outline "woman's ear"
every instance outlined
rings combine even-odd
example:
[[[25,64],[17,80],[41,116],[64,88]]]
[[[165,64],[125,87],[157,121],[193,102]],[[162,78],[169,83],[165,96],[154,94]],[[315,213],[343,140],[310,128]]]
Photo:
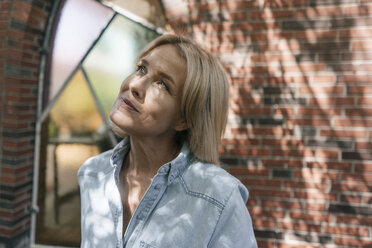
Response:
[[[175,130],[181,132],[179,131],[183,131],[189,128],[188,127],[188,126],[185,119],[183,118],[180,120],[179,121],[174,128]]]

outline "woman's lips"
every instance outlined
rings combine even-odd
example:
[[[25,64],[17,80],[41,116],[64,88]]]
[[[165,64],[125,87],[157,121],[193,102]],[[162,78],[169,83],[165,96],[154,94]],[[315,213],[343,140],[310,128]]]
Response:
[[[122,97],[121,100],[122,100],[122,104],[121,105],[128,110],[134,112],[138,112],[139,114],[139,112],[131,102],[131,101],[126,98]]]

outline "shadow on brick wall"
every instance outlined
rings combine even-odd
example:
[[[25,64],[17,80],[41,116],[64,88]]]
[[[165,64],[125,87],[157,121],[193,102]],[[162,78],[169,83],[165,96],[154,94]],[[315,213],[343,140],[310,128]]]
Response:
[[[372,222],[371,193],[372,188],[371,161],[371,108],[371,66],[372,54],[368,45],[372,20],[369,16],[371,5],[367,3],[363,7],[357,0],[263,1],[199,1],[191,1],[182,12],[179,8],[177,17],[172,16],[172,12],[166,10],[169,21],[177,33],[190,35],[206,49],[215,54],[223,63],[230,77],[231,87],[230,117],[227,132],[223,141],[221,160],[232,174],[236,175],[250,190],[249,209],[251,213],[260,247],[269,247],[290,241],[317,246],[328,244],[359,247],[371,245],[369,227]]]

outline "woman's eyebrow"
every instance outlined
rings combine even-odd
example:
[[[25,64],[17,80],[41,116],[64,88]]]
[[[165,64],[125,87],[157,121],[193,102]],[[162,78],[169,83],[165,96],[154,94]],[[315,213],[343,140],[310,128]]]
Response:
[[[161,71],[156,72],[162,77],[165,78],[173,84],[175,84],[173,78],[169,75]]]
[[[166,73],[162,71],[157,70],[156,73],[157,74],[161,76],[161,77],[166,79],[172,83],[173,84],[175,84],[175,82],[173,78],[169,75]],[[149,63],[146,59],[142,59],[138,62],[141,64],[143,64],[147,66],[149,65]]]

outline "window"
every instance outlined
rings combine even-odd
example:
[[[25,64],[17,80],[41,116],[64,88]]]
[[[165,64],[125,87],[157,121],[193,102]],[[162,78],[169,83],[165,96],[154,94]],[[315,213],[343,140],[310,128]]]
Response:
[[[117,12],[116,6],[126,6],[122,4],[109,7],[97,1],[91,0],[69,0],[63,2],[56,29],[49,65],[50,70],[49,83],[45,83],[43,99],[46,101],[37,121],[37,137],[39,145],[35,154],[38,169],[34,178],[37,182],[37,197],[34,201],[38,207],[38,212],[32,224],[32,243],[46,245],[73,246],[80,246],[80,204],[79,189],[77,179],[77,171],[83,161],[90,157],[112,148],[118,141],[109,126],[108,115],[112,105],[118,93],[122,80],[134,69],[136,57],[145,44],[160,34],[146,24],[134,21],[125,14]]]

